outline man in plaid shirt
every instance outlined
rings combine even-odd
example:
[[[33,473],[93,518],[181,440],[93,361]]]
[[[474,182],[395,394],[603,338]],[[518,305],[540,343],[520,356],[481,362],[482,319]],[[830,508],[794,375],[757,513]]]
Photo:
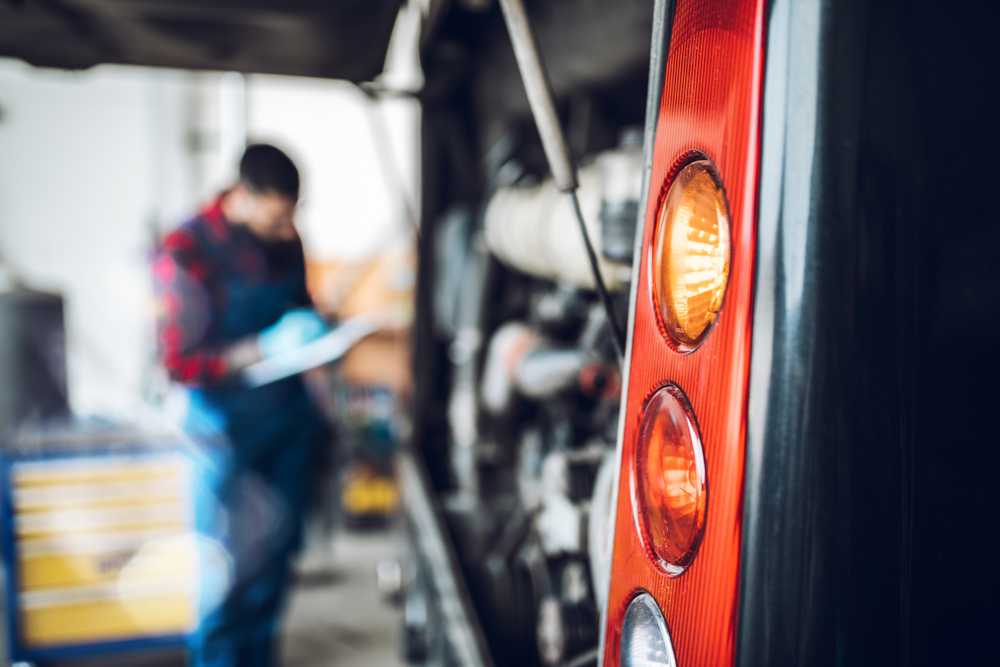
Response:
[[[299,175],[292,161],[276,147],[260,144],[248,146],[241,160],[239,182],[165,238],[153,266],[160,312],[159,339],[162,363],[173,381],[184,388],[187,400],[185,427],[213,462],[211,507],[198,507],[198,529],[223,546],[234,571],[218,600],[203,603],[199,629],[190,642],[193,666],[243,667],[274,664],[276,626],[289,581],[290,560],[300,543],[316,454],[326,435],[325,425],[298,376],[254,388],[240,384],[239,371],[254,362],[289,352],[321,336],[328,328],[312,308],[306,286],[303,250],[292,220],[299,194]],[[213,582],[204,580],[202,589],[211,589]]]

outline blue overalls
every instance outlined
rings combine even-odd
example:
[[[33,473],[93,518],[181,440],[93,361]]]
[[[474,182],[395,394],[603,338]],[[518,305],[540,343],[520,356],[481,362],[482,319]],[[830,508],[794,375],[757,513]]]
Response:
[[[207,566],[202,583],[201,622],[189,645],[195,667],[260,667],[275,664],[277,624],[290,581],[291,562],[302,541],[304,518],[310,499],[317,456],[328,437],[326,425],[312,403],[300,376],[251,389],[226,375],[218,350],[255,334],[277,321],[286,311],[308,304],[300,245],[282,249],[278,256],[245,230],[224,221],[218,206],[210,208],[166,238],[155,272],[161,300],[166,300],[160,331],[165,363],[173,376],[185,383],[189,403],[184,427],[210,463],[206,493],[198,494],[196,524],[201,535],[221,547],[230,564],[224,582],[220,571]]]

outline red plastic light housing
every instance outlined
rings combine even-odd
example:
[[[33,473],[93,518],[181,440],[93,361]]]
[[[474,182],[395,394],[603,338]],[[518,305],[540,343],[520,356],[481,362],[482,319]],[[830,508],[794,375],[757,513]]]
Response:
[[[638,261],[625,393],[611,573],[603,636],[603,666],[622,665],[622,629],[629,604],[642,592],[649,593],[664,616],[679,667],[722,667],[735,663],[746,417],[752,316],[752,292],[765,8],[764,0],[675,0],[653,151],[653,162]],[[684,294],[666,295],[662,271],[663,243],[657,253],[656,235],[667,215],[669,191],[685,168],[699,160],[709,161],[715,194],[705,201],[727,201],[729,247],[728,266],[718,261],[725,253],[713,253],[715,266],[725,268],[724,302],[712,295],[707,304],[722,305],[712,317],[691,318],[672,332],[661,308],[672,297],[674,313],[693,304]],[[712,502],[700,506],[702,527],[689,520],[668,522],[665,511],[649,508],[671,503],[699,508],[684,492],[669,501],[670,492],[662,488],[640,493],[638,475],[659,452],[671,453],[642,435],[650,398],[669,385],[683,390],[688,418],[696,415]],[[672,562],[688,564],[679,575],[663,565]],[[663,461],[663,473],[686,468]],[[686,269],[674,276],[694,278]],[[657,525],[663,529],[660,539],[654,537]],[[715,284],[704,293],[719,294]]]
[[[655,392],[644,408],[638,435],[639,441],[635,468],[632,472],[631,490],[649,548],[668,575],[678,575],[692,562],[702,538],[705,524],[708,495],[705,464],[699,431],[687,400],[679,388],[670,384]]]

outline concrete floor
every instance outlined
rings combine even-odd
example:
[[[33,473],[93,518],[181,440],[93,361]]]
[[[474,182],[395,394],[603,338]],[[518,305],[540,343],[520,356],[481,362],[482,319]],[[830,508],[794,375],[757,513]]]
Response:
[[[352,532],[340,528],[333,539],[332,547],[323,548],[324,540],[312,539],[301,564],[299,582],[291,599],[283,630],[282,667],[327,667],[332,666],[401,667],[400,648],[401,610],[385,601],[376,589],[375,565],[383,560],[400,558],[403,554],[403,538],[398,528],[371,532]]]

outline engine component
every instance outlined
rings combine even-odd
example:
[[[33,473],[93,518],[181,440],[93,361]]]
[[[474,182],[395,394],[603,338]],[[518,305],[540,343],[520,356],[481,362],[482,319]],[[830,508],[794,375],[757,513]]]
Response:
[[[574,164],[566,143],[555,107],[553,91],[538,52],[537,40],[531,26],[522,0],[499,0],[529,102],[556,187],[560,192],[568,194],[574,217],[586,255],[593,282],[607,313],[619,357],[624,357],[625,339],[624,330],[619,321],[592,240],[593,235],[588,227],[580,203]]]
[[[489,603],[488,625],[494,638],[495,649],[500,653],[498,664],[536,664],[537,627],[531,620],[536,618],[540,583],[535,571],[545,567],[544,560],[531,545],[524,545],[527,534],[522,532],[520,543],[515,546],[522,551],[515,554],[503,554],[503,544],[486,559],[482,574]]]
[[[474,449],[477,441],[477,358],[483,339],[481,328],[481,314],[488,284],[486,279],[488,259],[478,235],[473,234],[469,241],[468,251],[457,258],[461,263],[463,279],[454,295],[455,305],[452,315],[453,335],[449,356],[453,365],[452,376],[452,390],[448,405],[448,419],[454,446],[450,449],[452,469],[459,489],[473,497],[478,492],[479,480]],[[460,236],[463,232],[460,228],[455,234]]]
[[[438,326],[451,337],[452,387],[449,404],[453,468],[458,485],[448,504],[455,528],[467,556],[463,565],[470,574],[493,652],[503,664],[567,664],[596,651],[598,625],[588,545],[591,498],[597,474],[615,436],[621,379],[615,350],[610,344],[608,314],[588,285],[592,275],[572,211],[549,182],[534,187],[502,187],[485,215],[481,245],[472,230],[466,255],[442,248],[446,261],[465,264],[461,275],[493,276],[490,294],[466,284],[446,292],[457,305]],[[620,242],[612,254],[623,254],[622,226],[606,231],[596,223],[606,187],[622,201],[628,199],[629,157],[617,154],[594,160],[580,176],[593,195],[587,198],[588,216],[603,237]],[[516,245],[520,241],[543,243],[558,257],[573,256],[566,249],[576,243],[576,279],[567,279],[564,260],[533,256]],[[606,277],[614,275],[616,288],[624,288],[630,277],[629,266],[604,260]],[[538,207],[539,202],[562,210],[563,224]],[[459,231],[448,227],[456,238],[454,248],[461,248]],[[552,271],[524,270],[527,265]]]
[[[606,600],[611,567],[613,526],[614,526],[614,508],[615,458],[613,450],[608,450],[597,474],[589,511],[587,529],[588,553],[593,589],[600,609],[604,607]]]
[[[578,349],[562,349],[540,346],[528,353],[516,368],[514,376],[516,386],[524,396],[536,399],[543,399],[579,383],[579,376],[587,361],[587,354]]]
[[[538,627],[537,632],[539,657],[544,665],[565,665],[595,645],[597,638],[596,628],[597,612],[589,596],[585,568],[582,563],[572,560],[563,564],[558,583],[558,596],[553,592],[543,597],[538,608]]]
[[[485,238],[488,249],[503,262],[533,276],[567,283],[590,290],[596,289],[584,244],[577,230],[577,222],[571,205],[550,179],[537,184],[500,188],[493,196],[487,208],[485,222]],[[622,242],[622,236],[628,232],[622,230],[624,215],[619,212],[629,202],[628,185],[632,184],[636,203],[641,182],[641,161],[633,147],[603,153],[593,162],[579,170],[579,201],[590,235],[599,241],[598,251],[605,257],[598,262],[609,291],[623,290],[628,283],[631,271],[622,246],[628,246],[627,256],[631,256],[633,236]],[[615,211],[616,219],[610,221],[607,232],[599,229],[602,206],[608,212]],[[605,242],[612,246],[606,250]]]
[[[580,383],[581,373],[590,360],[588,354],[576,347],[556,347],[549,344],[531,328],[522,323],[512,322],[501,327],[491,341],[483,373],[482,400],[485,407],[493,414],[502,414],[509,409],[515,392],[532,399],[544,399]]]
[[[544,501],[536,521],[536,527],[543,550],[546,554],[575,553],[582,551],[583,545],[583,511],[581,507],[574,504],[564,495],[549,495]]]
[[[628,128],[623,132],[620,143],[620,150],[607,152],[597,162],[602,175],[603,196],[600,208],[601,248],[603,256],[610,261],[632,264],[634,250],[636,227],[638,221],[641,192],[641,180],[636,176],[642,173],[642,131],[638,128]]]
[[[490,342],[485,365],[482,372],[481,398],[484,408],[494,414],[501,414],[507,411],[513,399],[515,387],[514,378],[515,370],[529,351],[540,343],[538,335],[528,326],[519,322],[511,322],[500,327]]]
[[[548,341],[532,328],[522,322],[511,322],[502,326],[491,340],[483,372],[481,396],[484,407],[494,415],[504,414],[510,409],[515,393],[527,398],[537,400],[547,399],[575,386],[588,395],[606,396],[610,390],[617,392],[618,381],[613,368],[605,365],[582,345],[558,346]]]
[[[439,222],[440,230],[435,238],[434,251],[434,265],[438,268],[434,275],[434,326],[437,331],[454,336],[461,325],[461,308],[464,291],[471,280],[467,274],[470,270],[475,271],[475,261],[473,243],[473,216],[469,209],[462,207],[456,207],[445,214]]]
[[[592,301],[584,291],[564,285],[542,294],[534,302],[532,323],[537,326],[539,332],[551,339],[562,341],[575,340],[580,337],[580,332],[587,324],[592,312]]]

